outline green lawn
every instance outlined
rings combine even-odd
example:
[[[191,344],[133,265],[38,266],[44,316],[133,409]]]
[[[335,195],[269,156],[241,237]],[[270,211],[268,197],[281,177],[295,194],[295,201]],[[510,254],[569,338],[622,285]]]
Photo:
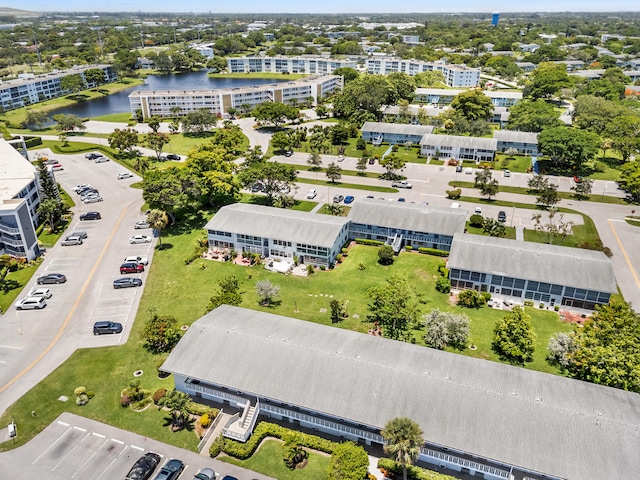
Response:
[[[156,367],[163,357],[149,354],[142,346],[139,335],[150,312],[177,317],[179,325],[189,325],[203,315],[209,299],[217,289],[218,281],[232,275],[239,278],[243,300],[241,307],[264,311],[331,326],[329,303],[331,298],[349,299],[349,318],[332,326],[365,333],[371,326],[366,321],[368,310],[367,292],[370,287],[384,284],[386,277],[395,274],[403,275],[414,288],[422,311],[428,312],[433,308],[467,314],[471,320],[471,343],[477,345],[477,350],[465,349],[461,354],[495,360],[490,345],[494,323],[504,312],[487,308],[468,310],[450,305],[448,296],[436,292],[437,267],[444,259],[415,253],[401,253],[389,267],[377,264],[377,248],[354,244],[342,263],[332,270],[318,271],[308,277],[287,276],[269,272],[258,266],[246,267],[213,261],[198,259],[187,265],[184,261],[192,255],[197,240],[204,238],[205,234],[201,227],[210,216],[204,211],[200,219],[192,219],[193,231],[185,224],[163,232],[162,242],[165,248],[155,252],[153,264],[149,271],[135,323],[131,327],[129,341],[123,346],[78,350],[60,367],[49,375],[6,411],[0,422],[6,426],[14,416],[22,432],[17,442],[0,445],[0,450],[22,445],[65,410],[168,443],[193,450],[198,440],[193,432],[172,433],[164,424],[165,413],[153,407],[139,413],[119,406],[120,392],[134,380],[133,371],[143,369],[142,387],[152,392],[159,388],[172,388],[172,378],[158,379]],[[555,313],[531,308],[532,323],[538,336],[535,360],[528,368],[558,373],[544,361],[546,344],[551,333],[571,328],[561,322]],[[259,307],[255,286],[256,281],[268,279],[281,287],[281,300],[269,307]],[[78,407],[73,401],[73,389],[82,385],[96,395],[86,406]],[[419,328],[412,332],[416,343],[422,344],[423,329]],[[62,395],[71,398],[67,403],[57,400]]]
[[[308,462],[306,466],[299,470],[289,470],[286,466],[283,460],[283,451],[282,442],[275,440],[265,440],[253,456],[246,460],[239,460],[232,457],[222,455],[217,457],[218,460],[235,465],[281,480],[295,480],[299,479],[310,480],[326,480],[330,461],[330,456],[314,452],[309,452]]]
[[[0,289],[0,311],[6,312],[16,299],[21,293],[24,287],[29,281],[37,269],[41,262],[41,259],[31,265],[7,274],[6,280],[7,284],[12,286],[15,288],[7,289]]]
[[[400,191],[395,188],[362,184],[358,184],[344,183],[339,181],[333,182],[326,180],[303,178],[298,177],[296,181],[298,183],[310,184],[315,185],[330,187],[334,187],[347,188],[357,190],[363,190],[380,192],[391,193],[396,193]]]

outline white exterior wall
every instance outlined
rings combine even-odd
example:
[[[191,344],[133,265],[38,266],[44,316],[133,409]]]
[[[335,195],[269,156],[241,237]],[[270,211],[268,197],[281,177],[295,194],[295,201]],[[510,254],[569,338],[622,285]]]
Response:
[[[357,62],[349,60],[328,59],[317,57],[281,57],[236,57],[227,59],[227,65],[230,72],[235,73],[261,72],[276,73],[281,73],[285,72],[290,73],[319,74],[330,75],[337,68],[349,67],[350,68],[357,69]]]
[[[415,60],[405,60],[396,58],[382,57],[375,57],[377,58],[368,59],[366,64],[367,72],[371,74],[387,75],[396,72],[401,72],[410,75],[415,75],[422,72],[437,70],[443,73],[447,86],[452,87],[474,87],[479,84],[480,74],[480,69],[471,68],[461,65],[442,64]]]

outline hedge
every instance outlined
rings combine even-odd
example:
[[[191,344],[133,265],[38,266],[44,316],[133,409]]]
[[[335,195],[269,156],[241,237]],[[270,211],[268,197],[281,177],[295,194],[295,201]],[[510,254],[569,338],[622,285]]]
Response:
[[[36,147],[43,144],[41,137],[37,136],[23,136],[27,148],[31,148]],[[20,137],[12,137],[12,139],[17,139]]]
[[[456,477],[451,476],[433,471],[410,465],[407,468],[407,476],[409,479],[422,480],[456,480]],[[385,458],[379,458],[377,466],[382,469],[384,469],[395,474],[396,478],[401,478],[403,474],[403,471],[401,466],[391,459]]]
[[[377,240],[373,240],[361,238],[356,238],[355,241],[358,245],[359,244],[376,246],[380,246],[385,244],[385,242],[383,241]]]
[[[244,460],[252,456],[260,443],[267,437],[274,437],[282,440],[293,431],[279,425],[266,422],[260,422],[255,428],[249,440],[245,443],[240,442],[221,436],[214,441],[209,450],[210,456],[215,457],[221,452],[233,457]],[[296,437],[299,441],[301,446],[331,454],[336,444],[334,442],[312,435],[295,431]]]
[[[448,257],[450,254],[450,252],[442,250],[431,248],[423,247],[419,247],[418,250],[421,253],[442,257]]]

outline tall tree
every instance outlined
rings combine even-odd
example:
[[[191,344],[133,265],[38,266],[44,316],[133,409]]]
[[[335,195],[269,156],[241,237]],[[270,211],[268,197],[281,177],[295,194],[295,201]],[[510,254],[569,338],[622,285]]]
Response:
[[[138,134],[133,128],[118,129],[116,128],[110,135],[108,139],[110,147],[120,151],[123,154],[132,155],[135,149],[134,148],[138,143]]]
[[[210,131],[217,125],[217,118],[215,114],[206,109],[199,109],[199,110],[188,112],[181,120],[182,132],[193,134],[197,136],[201,136]]]
[[[418,319],[420,313],[414,293],[411,289],[408,281],[404,278],[395,275],[388,278],[385,285],[370,288],[367,294],[369,300],[367,320],[372,323],[379,325],[382,329],[385,337],[398,340],[406,340],[410,334],[409,329]]]
[[[493,105],[490,98],[481,91],[483,90],[476,89],[465,91],[455,96],[451,103],[451,108],[468,120],[472,121],[477,120],[487,120],[493,110]]]
[[[545,237],[545,242],[549,244],[561,243],[566,237],[566,236],[572,233],[574,222],[570,221],[564,221],[564,214],[560,214],[558,219],[556,219],[557,212],[557,208],[553,207],[548,210],[548,223],[543,223],[542,218],[542,213],[538,212],[531,217],[534,222],[534,229],[543,233]]]
[[[282,194],[281,192],[291,187],[291,184],[296,181],[297,175],[294,166],[283,164],[273,161],[267,162],[260,162],[240,172],[239,176],[241,183],[245,186],[253,185],[259,182],[263,185],[266,198],[268,205],[273,205],[274,198]]]
[[[407,467],[417,460],[421,447],[424,442],[423,436],[423,432],[418,424],[412,420],[406,417],[397,417],[387,422],[381,433],[386,443],[384,448],[386,453],[392,456],[393,459],[403,467],[403,480],[407,480]]]
[[[190,396],[186,393],[173,389],[164,396],[159,402],[159,404],[169,409],[171,413],[171,418],[172,428],[175,430],[183,429],[189,417],[187,407],[191,400]]]
[[[585,162],[592,160],[597,155],[600,145],[600,137],[596,134],[591,132],[569,127],[553,127],[543,130],[538,136],[538,146],[541,153],[550,157],[552,162],[558,167],[566,171],[572,171],[579,170]]]
[[[424,339],[428,346],[441,350],[448,346],[461,349],[466,347],[467,340],[469,333],[469,317],[463,314],[455,314],[447,312],[442,312],[438,309],[434,309],[424,316],[426,331]]]
[[[148,147],[152,149],[155,153],[158,160],[160,160],[164,146],[170,142],[168,135],[162,133],[158,133],[152,132],[147,135],[146,143]]]
[[[75,115],[71,114],[57,114],[53,116],[53,119],[56,123],[55,127],[57,130],[65,132],[70,131],[81,130],[85,130],[86,128],[81,118]]]
[[[106,83],[105,72],[101,69],[97,68],[93,68],[85,71],[84,73],[84,77],[88,85],[92,85],[96,90],[102,85]]]
[[[515,365],[523,365],[527,362],[533,361],[534,345],[536,336],[531,326],[530,316],[525,312],[524,308],[516,306],[513,310],[497,321],[495,325],[492,344],[492,348],[497,355],[503,360]]]
[[[294,120],[298,118],[300,113],[299,109],[291,105],[277,102],[265,102],[256,106],[253,111],[253,114],[256,120],[273,124],[274,127],[279,128],[286,120]]]
[[[618,182],[620,187],[626,191],[631,199],[635,202],[640,202],[640,163],[636,161],[637,162],[626,162],[620,169],[621,174]]]
[[[239,306],[242,302],[242,297],[240,291],[240,284],[236,276],[231,276],[221,279],[218,283],[218,292],[210,298],[210,301],[206,308],[205,314],[224,304],[235,306]]]
[[[147,220],[151,228],[156,232],[157,232],[159,244],[159,248],[162,249],[161,233],[163,229],[167,227],[169,223],[169,218],[165,211],[154,209],[147,214]]]
[[[326,171],[326,175],[328,179],[329,179],[331,183],[334,183],[341,178],[341,171],[342,171],[341,167],[334,162],[332,162],[327,166]]]
[[[159,316],[154,312],[146,322],[141,333],[141,337],[145,342],[144,347],[150,352],[155,354],[169,352],[177,344],[180,339],[180,331],[178,327],[178,323],[176,318],[171,316]]]
[[[525,97],[529,97],[533,99],[546,98],[550,98],[563,88],[571,86],[571,80],[566,71],[566,65],[547,62],[543,62],[531,73],[530,82],[526,85],[523,93]]]
[[[529,132],[539,132],[548,127],[560,126],[559,113],[551,103],[541,99],[533,100],[523,99],[511,107],[509,111],[509,119],[507,125],[507,129]]]
[[[403,158],[399,156],[394,153],[391,153],[379,161],[380,166],[384,167],[386,171],[383,175],[384,178],[391,180],[396,179],[398,175],[396,172],[403,169],[407,165]]]
[[[85,89],[86,85],[82,75],[78,74],[63,76],[60,81],[60,87],[63,91],[67,92],[76,93],[81,91]]]
[[[270,280],[267,279],[256,282],[255,290],[259,298],[259,302],[261,306],[269,306],[279,295],[280,290],[280,286],[273,284]]]

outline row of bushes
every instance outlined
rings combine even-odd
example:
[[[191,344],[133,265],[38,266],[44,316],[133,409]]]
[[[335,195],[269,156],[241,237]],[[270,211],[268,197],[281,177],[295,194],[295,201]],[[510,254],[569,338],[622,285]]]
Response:
[[[260,422],[255,428],[253,433],[247,442],[243,443],[220,436],[212,444],[209,450],[210,456],[215,457],[222,452],[233,457],[243,460],[251,457],[261,442],[268,437],[274,437],[282,440],[292,433],[292,431],[279,425],[267,422]],[[309,448],[331,454],[336,444],[330,440],[324,439],[314,435],[296,432],[297,439],[300,446]]]
[[[450,252],[438,249],[423,247],[419,247],[418,250],[419,253],[427,254],[435,256],[444,257],[448,257],[450,254]]]
[[[428,470],[415,466],[411,465],[407,467],[407,476],[409,479],[422,480],[455,480],[455,477],[433,471]],[[391,473],[397,478],[401,478],[403,474],[403,470],[401,466],[391,459],[385,458],[379,458],[377,467]]]
[[[374,246],[380,246],[385,244],[385,242],[384,241],[376,240],[361,238],[356,238],[355,241],[358,244]]]

